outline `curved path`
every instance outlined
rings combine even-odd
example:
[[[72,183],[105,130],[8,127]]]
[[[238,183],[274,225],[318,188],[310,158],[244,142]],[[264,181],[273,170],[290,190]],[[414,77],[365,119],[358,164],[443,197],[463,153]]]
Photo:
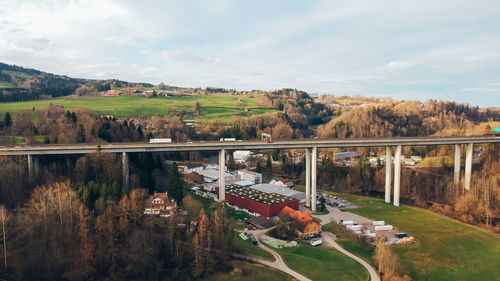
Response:
[[[323,230],[322,235],[323,245],[337,249],[337,250],[355,260],[362,265],[367,269],[370,275],[370,281],[380,281],[380,278],[377,272],[372,266],[362,259],[351,253],[346,250],[337,243],[335,242],[336,236],[332,233]],[[312,216],[321,220],[321,225],[325,225],[331,222],[336,221],[335,216],[335,212],[340,212],[340,210],[333,208],[329,206],[326,206],[329,212],[328,214],[322,215],[314,215]],[[371,220],[361,216],[355,214],[349,213],[343,213],[344,215],[347,214],[354,216],[356,221],[366,221],[371,223]]]
[[[263,245],[260,241],[263,235],[264,237],[266,232],[270,230],[270,229],[266,230],[256,230],[251,232],[257,239],[259,247],[268,252],[276,259],[272,262],[260,259],[255,259],[260,263],[277,269],[284,272],[300,281],[312,281],[312,280],[289,268],[280,255],[275,251]]]
[[[334,248],[342,253],[355,260],[362,265],[368,270],[370,276],[370,280],[373,281],[380,281],[380,278],[378,274],[372,266],[362,259],[349,252],[343,248],[337,243],[335,241],[335,235],[329,232],[323,231],[322,234],[323,245]]]

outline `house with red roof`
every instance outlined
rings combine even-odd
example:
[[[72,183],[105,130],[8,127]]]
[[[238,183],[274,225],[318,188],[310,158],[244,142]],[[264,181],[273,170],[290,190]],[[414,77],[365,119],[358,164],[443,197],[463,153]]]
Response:
[[[270,184],[276,185],[277,186],[290,188],[293,187],[293,182],[286,178],[279,177],[270,181]]]
[[[104,92],[104,96],[119,96],[121,93],[119,91],[113,90],[108,90],[105,94]]]
[[[310,212],[306,211],[300,212],[286,206],[279,213],[280,217],[289,216],[293,220],[300,223],[299,224],[301,227],[295,230],[299,238],[306,238],[315,235],[319,234],[321,231],[321,226],[318,222],[314,220]]]
[[[163,217],[168,217],[174,214],[178,208],[175,200],[171,200],[166,192],[164,193],[155,193],[149,197],[146,203],[146,207],[144,213],[146,215],[157,215]]]

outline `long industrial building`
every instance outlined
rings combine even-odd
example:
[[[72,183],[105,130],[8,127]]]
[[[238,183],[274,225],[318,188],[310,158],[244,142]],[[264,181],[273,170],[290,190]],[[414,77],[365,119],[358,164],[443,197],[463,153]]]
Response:
[[[233,205],[238,208],[262,215],[262,216],[269,217],[277,216],[282,209],[287,206],[295,210],[299,210],[299,200],[290,197],[275,193],[270,193],[264,192],[248,187],[241,186],[232,184],[234,185],[227,185],[225,189],[225,199],[227,203]],[[219,192],[218,187],[216,192]]]

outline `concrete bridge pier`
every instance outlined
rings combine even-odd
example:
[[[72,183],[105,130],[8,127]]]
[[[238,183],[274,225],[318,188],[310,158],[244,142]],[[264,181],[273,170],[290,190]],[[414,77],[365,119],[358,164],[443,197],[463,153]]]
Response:
[[[224,200],[225,200],[225,175],[224,177],[225,171],[225,149],[221,149],[219,152],[219,197],[219,201]]]
[[[304,150],[306,151],[306,156],[305,154],[306,160],[305,162],[306,164],[306,207],[310,207],[311,205],[311,151],[308,147]]]
[[[394,166],[395,164],[394,171],[394,196],[393,203],[396,207],[400,205],[400,184],[401,164],[401,145],[398,145],[396,148],[395,161]]]
[[[316,210],[316,193],[317,173],[317,147],[313,147],[312,149],[311,166],[312,164],[311,171],[311,178],[312,183],[311,192],[311,198],[312,200],[311,209],[314,213]]]
[[[466,149],[465,169],[464,187],[466,190],[470,190],[471,182],[472,163],[473,159],[473,143],[468,143]]]
[[[128,155],[126,152],[122,152],[122,165],[123,181],[123,185],[124,187],[128,192],[129,188],[130,181],[129,168],[129,162]]]
[[[461,145],[459,144],[455,144],[454,166],[454,183],[457,184],[459,183],[460,179],[460,168],[461,162],[460,164],[461,158]]]
[[[34,181],[34,169],[33,156],[30,154],[27,155],[28,173],[28,178],[30,183]]]
[[[386,150],[385,162],[386,168],[385,187],[385,202],[390,204],[391,200],[391,188],[392,174],[391,176],[392,170],[392,158],[391,147],[387,145]]]

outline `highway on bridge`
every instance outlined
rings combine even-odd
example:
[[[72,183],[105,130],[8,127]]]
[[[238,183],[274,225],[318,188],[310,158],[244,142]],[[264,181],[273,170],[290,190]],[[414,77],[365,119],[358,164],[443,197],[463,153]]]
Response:
[[[187,151],[215,151],[223,149],[228,150],[252,150],[275,149],[286,149],[327,148],[362,147],[379,147],[400,145],[407,146],[442,145],[492,143],[500,143],[500,137],[496,136],[457,136],[455,137],[414,137],[402,138],[398,137],[390,138],[343,139],[320,139],[298,140],[279,141],[270,143],[262,141],[210,142],[203,142],[195,141],[187,143],[181,143],[177,142],[169,143],[146,143],[142,142],[130,143],[77,144],[19,146],[15,146],[0,147],[0,155],[48,155],[71,154],[80,154],[93,153],[97,151],[114,153],[129,152],[164,152]]]

